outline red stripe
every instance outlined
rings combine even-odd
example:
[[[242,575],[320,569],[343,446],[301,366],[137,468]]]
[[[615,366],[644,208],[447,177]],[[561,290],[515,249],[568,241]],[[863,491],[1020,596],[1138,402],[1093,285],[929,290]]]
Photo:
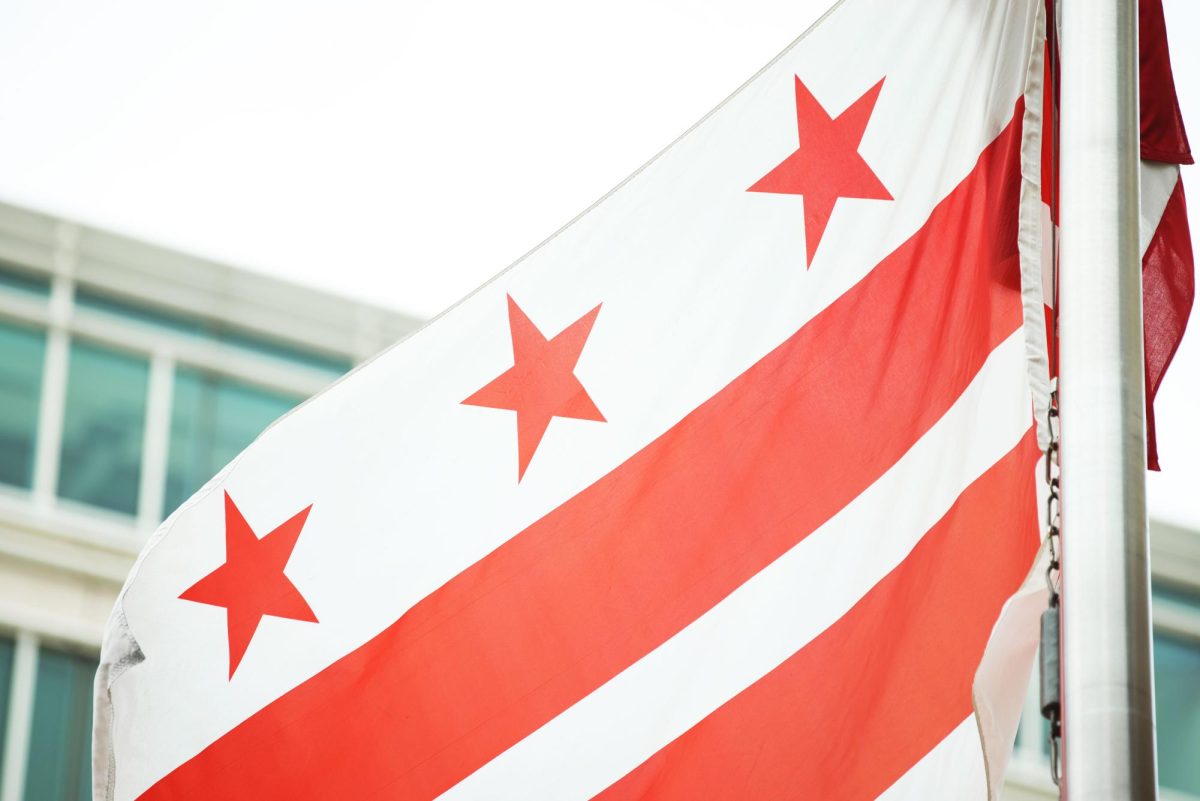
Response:
[[[1157,448],[1157,430],[1153,403],[1164,375],[1174,357],[1186,329],[1195,295],[1194,263],[1182,180],[1178,179],[1154,235],[1143,257],[1143,309],[1148,466],[1155,470],[1160,469]]]
[[[252,796],[260,799],[386,795],[395,799],[427,799],[438,795],[670,637],[821,524],[878,478],[940,417],[971,380],[993,348],[1022,324],[1017,255],[1018,132],[1012,124],[984,152],[970,176],[935,209],[924,228],[815,319],[631,459],[427,597],[377,637],[245,721],[148,791],[145,798]]]
[[[772,672],[721,707],[596,798],[602,801],[705,801],[796,798],[847,801],[876,798],[940,742],[971,713],[971,685],[993,625],[1005,601],[1022,583],[1038,547],[1034,467],[1039,453],[1031,432],[1018,446],[966,490],[947,514],[927,533],[906,559],[832,626]]]
[[[1139,0],[1139,20],[1140,130],[1142,159],[1180,164],[1192,164],[1193,160],[1180,109],[1170,59],[1162,0]]]

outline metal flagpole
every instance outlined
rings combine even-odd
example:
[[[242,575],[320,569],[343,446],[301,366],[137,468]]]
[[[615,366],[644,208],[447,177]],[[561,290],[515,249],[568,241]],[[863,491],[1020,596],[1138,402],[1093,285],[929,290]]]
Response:
[[[1145,801],[1156,798],[1148,549],[1145,492],[1145,443],[1138,166],[1139,149],[1137,0],[1061,0],[1061,142],[1060,387],[1062,490],[1062,676],[1064,771],[1064,797],[1071,801]]]

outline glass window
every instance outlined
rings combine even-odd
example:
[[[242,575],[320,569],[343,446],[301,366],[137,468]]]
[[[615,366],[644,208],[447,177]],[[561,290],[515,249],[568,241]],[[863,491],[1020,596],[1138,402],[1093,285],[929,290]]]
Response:
[[[147,360],[76,341],[71,344],[59,479],[59,496],[129,514],[136,514],[138,496],[149,367]]]
[[[1154,638],[1154,665],[1156,700],[1156,722],[1160,785],[1200,796],[1200,681],[1200,642],[1158,632]]]
[[[6,290],[29,295],[48,297],[50,290],[50,278],[32,272],[16,269],[6,264],[0,264],[0,287]]]
[[[173,396],[169,459],[164,512],[175,509],[238,454],[267,426],[298,403],[301,399],[252,387],[222,376],[181,366],[176,369]]]
[[[0,322],[0,483],[27,488],[31,486],[46,337],[44,333]]]
[[[196,319],[166,312],[150,306],[128,302],[79,286],[76,288],[75,301],[76,307],[100,312],[145,325],[166,329],[173,332],[194,336],[204,336],[204,328],[201,322]]]
[[[92,712],[92,686],[97,663],[94,659],[42,648],[39,653],[24,794],[25,801],[84,801],[91,798],[90,752]]]
[[[8,714],[8,706],[12,676],[12,670],[14,655],[14,642],[12,638],[0,636],[0,756],[4,753]]]
[[[339,377],[350,370],[353,365],[350,360],[340,357],[327,355],[296,347],[277,341],[231,329],[216,331],[216,338],[224,344],[250,351],[257,354],[291,362],[329,373],[331,378]]]
[[[143,324],[165,329],[175,333],[210,339],[225,345],[249,351],[261,356],[287,361],[329,373],[331,378],[340,376],[352,367],[352,363],[343,357],[317,352],[178,312],[168,311],[148,305],[115,298],[80,286],[76,292],[75,302],[77,307],[105,313]]]

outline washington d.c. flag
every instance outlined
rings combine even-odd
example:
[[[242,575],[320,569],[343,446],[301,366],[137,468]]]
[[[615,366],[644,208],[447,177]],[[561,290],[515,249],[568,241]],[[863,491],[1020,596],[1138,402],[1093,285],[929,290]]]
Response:
[[[1045,26],[1041,0],[845,0],[720,106],[567,227],[440,317],[278,421],[158,528],[134,566],[110,619],[97,680],[94,768],[97,799],[733,799],[985,799],[998,787],[1030,671],[1033,626],[1006,626],[1038,553],[1038,363],[1027,332],[1044,329],[1038,230],[1035,160]]]

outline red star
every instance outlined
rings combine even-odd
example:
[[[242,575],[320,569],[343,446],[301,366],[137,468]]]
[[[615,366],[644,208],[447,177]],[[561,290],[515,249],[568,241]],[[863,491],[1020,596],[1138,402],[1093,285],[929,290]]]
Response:
[[[795,80],[796,113],[800,147],[746,191],[803,195],[804,199],[805,233],[807,256],[806,264],[810,265],[838,197],[889,200],[894,199],[857,151],[883,83],[882,79],[835,119],[831,118],[797,76]]]
[[[463,404],[516,411],[517,415],[519,463],[518,482],[522,478],[552,418],[559,417],[605,422],[605,419],[573,372],[600,308],[599,305],[548,341],[510,297],[507,302],[515,365],[462,402]]]
[[[317,618],[305,600],[285,574],[284,570],[311,508],[307,507],[259,540],[229,495],[225,492],[226,562],[180,595],[181,599],[226,608],[231,680],[263,616],[267,615],[317,623]]]

